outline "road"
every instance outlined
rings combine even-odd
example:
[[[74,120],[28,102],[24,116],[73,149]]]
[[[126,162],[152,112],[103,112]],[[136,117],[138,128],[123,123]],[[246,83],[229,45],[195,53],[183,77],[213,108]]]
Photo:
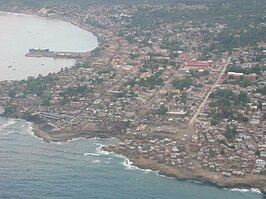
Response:
[[[190,120],[188,124],[190,126],[192,126],[194,123],[196,119],[200,113],[202,109],[205,105],[208,100],[208,99],[210,95],[219,83],[221,79],[227,68],[228,63],[229,65],[230,59],[231,58],[228,58],[226,63],[224,64],[223,68],[220,73],[218,77],[215,82],[211,88],[211,89],[207,94],[202,102],[193,116]]]

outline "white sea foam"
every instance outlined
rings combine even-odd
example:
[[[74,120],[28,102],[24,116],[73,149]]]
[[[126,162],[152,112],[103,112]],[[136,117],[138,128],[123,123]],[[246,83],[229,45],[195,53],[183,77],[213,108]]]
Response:
[[[66,142],[70,142],[82,140],[83,140],[87,139],[83,137],[79,137],[77,138],[73,138],[66,141]]]
[[[137,167],[133,166],[133,162],[132,162],[128,159],[124,157],[125,160],[121,163],[125,166],[126,169],[137,169],[135,168]]]
[[[145,173],[156,173],[158,175],[163,176],[159,174],[159,171],[154,171],[150,169],[142,169],[138,167],[133,165],[133,162],[132,162],[127,158],[126,157],[121,155],[117,155],[117,156],[125,158],[123,159],[125,160],[121,163],[124,165],[126,169],[131,170],[139,170]]]
[[[106,146],[100,143],[93,143],[94,145],[99,146]]]
[[[98,160],[93,160],[92,163],[100,163],[102,161]]]
[[[116,154],[112,152],[105,151],[101,148],[105,146],[105,145],[98,143],[95,143],[95,145],[99,146],[96,149],[97,153],[105,155],[109,155],[119,158],[123,159],[125,160],[121,163],[125,166],[126,169],[133,170],[140,170],[146,173],[154,172],[154,173],[158,174],[158,171],[154,171],[150,169],[142,169],[138,167],[133,165],[133,162],[132,162],[127,158],[123,155],[119,154]],[[110,156],[108,159],[112,159]]]
[[[85,153],[82,155],[87,156],[101,156],[101,154],[95,153]]]
[[[2,127],[6,128],[7,127],[15,124],[19,121],[15,119],[10,119],[6,122],[8,123],[3,124]]]
[[[93,140],[100,140],[102,138],[96,137],[94,137],[89,139]]]
[[[253,192],[257,193],[262,194],[260,190],[258,189],[253,188],[249,189],[234,188],[230,189],[232,191],[237,192],[235,191],[240,192]]]
[[[107,155],[114,154],[111,152],[109,152],[102,149],[102,147],[106,146],[105,145],[97,143],[95,144],[99,147],[96,148],[96,150],[98,154]]]
[[[27,128],[27,132],[32,136],[35,138],[36,138],[44,142],[44,139],[35,135],[35,133],[33,131],[33,127],[31,123],[27,122],[28,127]]]
[[[199,181],[193,180],[186,180],[186,181],[198,184],[202,184],[204,183]]]
[[[7,135],[15,133],[14,131],[4,131],[3,133],[1,132],[0,134],[3,135]]]
[[[158,176],[170,179],[177,179],[174,177],[172,177],[164,175],[159,173],[159,171],[154,171],[152,172],[156,172],[156,173]]]
[[[49,142],[52,144],[58,145],[62,145],[66,143],[64,142]]]

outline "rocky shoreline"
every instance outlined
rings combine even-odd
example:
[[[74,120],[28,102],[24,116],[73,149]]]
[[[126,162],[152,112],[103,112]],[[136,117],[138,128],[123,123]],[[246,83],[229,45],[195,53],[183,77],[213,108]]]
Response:
[[[210,172],[205,170],[197,171],[191,171],[184,169],[178,169],[174,167],[148,159],[138,155],[134,155],[129,151],[120,151],[116,149],[113,145],[103,147],[102,149],[109,152],[125,156],[135,166],[141,169],[147,169],[158,172],[158,174],[163,175],[169,177],[173,177],[178,180],[185,181],[190,180],[212,185],[221,188],[228,188],[251,189],[258,189],[262,194],[266,196],[266,180],[262,176],[256,175],[248,175],[241,177],[224,177],[214,172]],[[54,142],[66,142],[73,139],[83,138],[88,139],[97,137],[98,138],[108,138],[115,137],[120,140],[124,140],[126,138],[122,134],[109,131],[96,130],[78,131],[73,130],[71,131],[61,131],[55,132],[45,129],[41,126],[39,122],[32,121],[27,118],[21,118],[31,123],[33,134],[47,143]],[[8,117],[8,116],[4,115],[4,117]],[[15,118],[10,116],[9,118]]]
[[[264,195],[266,195],[266,180],[259,176],[249,175],[242,177],[224,177],[213,172],[203,171],[204,170],[198,171],[189,171],[185,169],[178,169],[168,165],[156,162],[140,156],[136,155],[137,156],[127,153],[128,152],[117,151],[112,146],[102,148],[107,151],[122,155],[126,157],[131,161],[133,165],[141,169],[147,169],[158,172],[158,174],[163,175],[169,177],[173,177],[178,180],[182,180],[186,181],[188,180],[200,182],[213,185],[220,188],[229,188],[250,189],[256,189],[260,191]]]
[[[258,189],[262,194],[266,195],[266,181],[259,176],[249,175],[242,177],[224,177],[213,172],[204,171],[200,171],[194,172],[183,169],[179,169],[160,163],[141,157],[137,155],[135,156],[131,154],[120,151],[116,151],[116,149],[111,146],[107,146],[102,148],[103,150],[117,154],[120,154],[128,158],[131,163],[135,166],[141,169],[147,169],[158,172],[158,174],[163,175],[169,177],[173,177],[177,179],[177,180],[186,181],[188,180],[201,182],[222,188],[228,188],[251,189]],[[115,137],[121,140],[121,137],[114,134],[108,134],[108,132],[95,131],[79,132],[71,131],[73,132],[68,132],[50,133],[42,129],[36,124],[31,122],[32,124],[32,130],[36,136],[47,142],[65,142],[72,139],[80,138],[84,138],[88,139],[97,137],[100,138],[106,138]]]
[[[117,154],[120,154],[128,158],[131,163],[135,166],[141,169],[147,169],[158,172],[158,174],[163,175],[169,177],[173,177],[178,180],[182,180],[187,181],[187,180],[196,181],[211,185],[216,186],[220,188],[228,188],[251,189],[258,189],[262,194],[266,195],[266,180],[259,176],[249,175],[242,177],[224,177],[214,172],[209,172],[204,170],[198,171],[190,171],[183,169],[178,169],[165,164],[159,163],[137,155],[133,155],[128,152],[117,151],[113,146],[107,146],[102,148],[103,150]],[[88,139],[97,137],[100,138],[106,138],[115,137],[119,139],[123,139],[122,137],[115,133],[100,131],[62,131],[55,133],[50,132],[43,129],[38,126],[38,124],[31,122],[32,126],[32,130],[36,136],[43,140],[47,142],[65,142],[72,139],[83,138]]]
[[[95,130],[73,131],[67,130],[69,131],[60,131],[54,132],[46,131],[38,126],[36,123],[31,122],[32,126],[32,130],[36,136],[47,142],[65,142],[72,139],[80,138],[84,138],[88,139],[97,137],[100,138],[109,138],[115,136],[115,133],[107,132],[109,131],[99,130]]]

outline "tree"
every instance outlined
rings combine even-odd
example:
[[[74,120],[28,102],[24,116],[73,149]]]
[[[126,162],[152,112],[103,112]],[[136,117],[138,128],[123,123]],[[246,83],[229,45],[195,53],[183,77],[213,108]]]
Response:
[[[7,106],[9,107],[5,107],[5,114],[11,114],[17,111],[15,110],[18,109],[14,106]]]
[[[51,106],[51,104],[46,98],[44,101],[43,99],[42,106]]]
[[[187,102],[188,96],[187,98],[187,93],[186,92],[182,92],[180,99],[182,99],[180,101],[182,102],[180,103],[186,104]]]
[[[156,114],[161,115],[163,115],[167,113],[168,109],[163,103],[162,105],[160,105],[159,109],[156,110]]]
[[[14,90],[10,90],[12,91],[9,91],[8,95],[13,98],[16,96],[16,91]]]
[[[260,151],[258,150],[256,150],[255,155],[258,157],[260,157]]]
[[[241,90],[239,96],[238,94],[238,98],[239,102],[243,105],[245,105],[249,102],[249,98],[247,94],[248,93],[246,93],[242,91]]]
[[[226,127],[226,132],[225,130],[224,136],[225,136],[227,140],[231,140],[235,138],[236,134],[237,134],[236,127],[231,128],[228,124]]]
[[[225,151],[223,147],[221,150],[221,155],[225,155]]]
[[[187,77],[184,79],[179,80],[175,80],[172,82],[173,86],[177,89],[182,90],[185,88],[188,88],[193,85],[193,82],[191,78]]]

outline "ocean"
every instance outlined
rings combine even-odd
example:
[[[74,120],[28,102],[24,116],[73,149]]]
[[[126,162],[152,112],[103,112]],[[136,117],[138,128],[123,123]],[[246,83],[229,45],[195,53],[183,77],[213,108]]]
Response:
[[[35,137],[31,129],[31,125],[25,121],[14,119],[0,118],[0,198],[12,198],[27,199],[31,198],[60,199],[76,198],[79,199],[87,198],[100,199],[120,199],[124,198],[131,199],[223,199],[260,199],[264,196],[254,190],[220,189],[214,186],[197,182],[181,181],[160,175],[156,172],[139,169],[131,165],[129,160],[122,156],[108,153],[101,150],[101,146],[119,142],[115,138],[107,139],[78,139],[62,143],[47,143]]]

